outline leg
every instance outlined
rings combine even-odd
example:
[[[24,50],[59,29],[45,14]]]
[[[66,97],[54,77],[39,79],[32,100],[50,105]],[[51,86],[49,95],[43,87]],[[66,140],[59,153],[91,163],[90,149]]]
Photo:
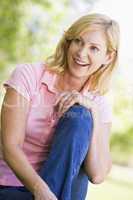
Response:
[[[85,200],[86,194],[87,194],[88,184],[89,180],[88,182],[88,177],[82,167],[81,167],[77,176],[75,176],[75,177],[72,184],[71,200]]]
[[[73,106],[66,114],[65,116],[60,119],[58,123],[56,128],[54,141],[49,155],[47,160],[42,167],[40,172],[40,176],[46,181],[53,192],[55,193],[59,200],[84,200],[87,192],[88,178],[83,170],[81,166],[88,150],[91,138],[92,128],[92,118],[91,114],[88,110],[81,106]],[[24,187],[8,187],[4,189],[0,189],[0,200],[32,200],[33,198],[32,194]]]
[[[4,188],[0,188],[0,200],[32,200],[33,198],[32,194],[24,187],[22,187],[8,186]]]
[[[50,188],[55,194],[59,200],[74,200],[70,197],[76,193],[74,192],[72,195],[72,183],[74,189],[76,192],[76,185],[79,180],[83,180],[83,175],[79,174],[81,166],[84,160],[88,150],[90,144],[92,132],[93,124],[92,116],[89,110],[82,106],[78,105],[75,105],[66,112],[64,116],[60,118],[55,131],[55,136],[53,144],[49,155],[47,160],[42,167],[40,172],[40,176],[46,181]],[[88,177],[84,175],[84,180]],[[86,189],[82,192],[86,193]],[[85,185],[88,183],[85,180]],[[77,181],[75,180],[77,176]],[[85,198],[80,198],[82,200]],[[77,192],[78,194],[78,189]],[[86,195],[81,195],[84,196]]]

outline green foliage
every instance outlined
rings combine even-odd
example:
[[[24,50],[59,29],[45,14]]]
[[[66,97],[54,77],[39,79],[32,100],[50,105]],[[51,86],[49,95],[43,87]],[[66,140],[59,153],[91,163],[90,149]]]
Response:
[[[0,57],[3,56],[5,60],[6,59],[7,59],[11,60],[15,58],[14,55],[14,51],[13,51],[15,47],[15,40],[17,36],[19,24],[20,19],[21,15],[19,8],[20,2],[19,0],[12,1],[10,0],[1,0],[0,3],[0,20],[1,24],[0,29]],[[0,66],[2,66],[1,64]]]
[[[133,127],[130,127],[128,131],[127,132],[122,134],[123,133],[116,133],[112,135],[111,142],[111,146],[112,148],[116,148],[120,150],[118,151],[125,153],[129,153],[129,152],[133,153]]]
[[[119,164],[133,166],[133,127],[128,127],[128,130],[125,132],[115,133],[111,136],[111,140],[110,144],[111,148],[112,156],[114,162]]]
[[[5,0],[0,0],[0,23],[1,21],[0,33],[0,83],[4,78],[4,74],[7,67],[11,65],[11,63],[25,62],[34,62],[35,60],[39,60],[48,55],[54,47],[53,42],[52,43],[53,37],[57,36],[59,28],[58,25],[61,20],[62,20],[65,13],[64,11],[66,2],[65,0],[60,2],[55,2],[51,0]]]
[[[1,0],[0,3],[0,63],[0,84],[8,74],[6,70],[10,68],[10,70],[15,67],[16,63],[23,62],[33,62],[37,60],[42,60],[46,57],[50,55],[53,51],[60,36],[64,31],[63,24],[65,24],[68,13],[70,8],[73,1],[61,0],[57,1],[51,0]],[[133,103],[132,98],[129,98],[130,95],[122,92],[124,87],[123,80],[118,80],[118,85],[114,94],[115,95],[115,108],[114,106],[115,115],[118,119],[113,125],[114,127],[113,134],[111,138],[111,147],[113,158],[116,162],[127,163],[130,158],[133,151],[132,147],[133,135],[132,137],[133,128],[131,127],[132,123],[132,117]],[[97,0],[82,0],[89,5],[93,5]],[[2,100],[3,95],[3,90],[0,94]]]

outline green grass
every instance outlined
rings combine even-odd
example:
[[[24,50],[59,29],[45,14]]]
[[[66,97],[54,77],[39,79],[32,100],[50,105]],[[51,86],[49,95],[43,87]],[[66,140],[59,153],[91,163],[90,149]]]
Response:
[[[91,184],[89,190],[88,188],[88,192],[86,200],[120,200],[118,199],[123,200],[133,200],[133,187],[129,186],[129,183],[128,185],[119,183],[112,181],[109,180],[99,185],[95,186]]]
[[[90,184],[88,188],[88,191],[86,200],[122,200],[133,200],[133,182],[131,174],[130,175],[129,177],[128,170],[124,170],[117,168],[119,169],[115,169],[115,173],[109,177],[104,183],[98,185]],[[131,169],[130,172],[130,173],[132,173]]]

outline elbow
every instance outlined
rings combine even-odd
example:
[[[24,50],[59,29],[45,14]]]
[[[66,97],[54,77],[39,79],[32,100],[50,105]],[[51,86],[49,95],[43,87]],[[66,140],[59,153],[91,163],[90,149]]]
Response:
[[[102,170],[98,170],[94,172],[95,171],[91,172],[87,167],[86,169],[86,165],[84,169],[86,174],[87,174],[89,181],[93,184],[99,184],[103,182],[104,182],[105,178],[104,174],[103,174]]]
[[[90,180],[92,184],[99,184],[104,182],[105,178],[102,176],[101,175],[92,177],[91,178]]]
[[[110,162],[107,169],[102,173],[103,172],[99,172],[99,173],[95,175],[90,178],[91,183],[95,184],[99,184],[104,182],[107,176],[110,171],[112,166],[112,162]]]

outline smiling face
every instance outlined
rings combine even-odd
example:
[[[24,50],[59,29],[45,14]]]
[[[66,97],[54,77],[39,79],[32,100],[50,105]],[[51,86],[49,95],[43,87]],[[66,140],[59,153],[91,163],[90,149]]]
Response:
[[[85,32],[81,34],[77,37],[71,41],[68,51],[67,56],[68,68],[67,68],[70,74],[73,76],[80,78],[84,78],[88,77],[93,73],[98,70],[101,66],[109,63],[110,59],[110,57],[108,53],[107,52],[107,43],[105,34],[99,29],[92,29],[90,30]]]

